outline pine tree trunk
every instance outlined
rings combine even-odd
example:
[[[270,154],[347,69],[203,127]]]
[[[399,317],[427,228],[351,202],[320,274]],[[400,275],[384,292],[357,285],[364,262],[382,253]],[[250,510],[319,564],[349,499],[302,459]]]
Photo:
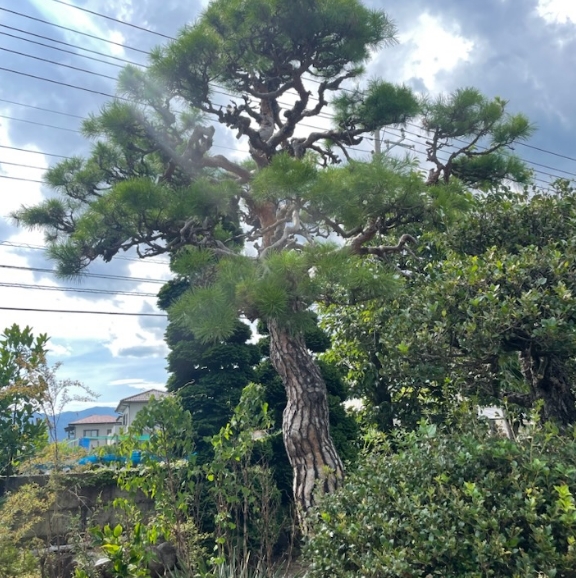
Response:
[[[533,401],[543,400],[542,421],[555,421],[560,427],[570,426],[576,423],[576,399],[572,390],[571,381],[562,360],[554,355],[541,355],[528,348],[520,353],[521,366],[522,372],[530,385]]]
[[[344,473],[343,465],[329,433],[329,417],[326,386],[319,369],[307,348],[302,334],[290,332],[274,321],[268,321],[270,337],[270,357],[272,364],[282,379],[287,393],[287,404],[283,414],[283,436],[288,457],[293,470],[293,484],[294,498],[302,513],[308,510],[314,503],[314,495],[317,490],[329,493],[334,491],[342,481]]]

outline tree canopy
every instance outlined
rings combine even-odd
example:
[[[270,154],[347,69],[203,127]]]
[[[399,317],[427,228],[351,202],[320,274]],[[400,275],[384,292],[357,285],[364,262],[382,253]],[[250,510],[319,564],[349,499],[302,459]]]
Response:
[[[575,423],[574,370],[575,339],[574,324],[574,191],[564,183],[558,183],[557,189],[549,194],[534,190],[517,193],[502,191],[476,197],[473,208],[443,235],[429,233],[418,249],[417,258],[409,257],[412,276],[405,291],[392,300],[346,308],[333,306],[327,312],[326,321],[334,333],[336,345],[333,355],[350,368],[350,377],[379,413],[386,412],[406,423],[409,413],[416,422],[426,411],[443,415],[456,404],[457,396],[475,397],[481,403],[508,404],[526,413],[543,403],[541,417],[565,427]]]

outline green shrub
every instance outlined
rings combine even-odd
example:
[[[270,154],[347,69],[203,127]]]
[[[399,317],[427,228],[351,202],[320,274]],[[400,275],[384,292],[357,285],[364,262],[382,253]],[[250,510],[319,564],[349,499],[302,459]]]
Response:
[[[469,431],[448,433],[437,431],[435,426],[422,425],[419,431],[386,438],[366,455],[340,492],[324,498],[310,517],[310,535],[305,554],[312,562],[310,578],[329,577],[401,578],[420,577],[546,577],[566,578],[576,576],[576,508],[573,495],[576,490],[576,440],[561,436],[550,428],[518,441],[491,437],[479,424]]]

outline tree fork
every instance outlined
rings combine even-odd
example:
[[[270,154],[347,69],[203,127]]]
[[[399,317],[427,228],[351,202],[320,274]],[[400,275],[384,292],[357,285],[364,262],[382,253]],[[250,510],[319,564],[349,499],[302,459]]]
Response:
[[[327,389],[319,368],[307,348],[301,331],[291,332],[274,320],[268,320],[268,326],[270,337],[270,357],[272,364],[282,379],[287,395],[287,404],[283,414],[283,437],[288,457],[293,470],[293,486],[294,498],[301,515],[315,504],[315,489],[329,494],[339,487],[344,477],[344,469],[329,432],[329,418],[327,398]]]

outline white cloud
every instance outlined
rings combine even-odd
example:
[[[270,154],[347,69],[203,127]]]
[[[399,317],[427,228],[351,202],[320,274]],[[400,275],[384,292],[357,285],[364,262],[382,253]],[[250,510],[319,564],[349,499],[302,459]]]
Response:
[[[124,37],[120,32],[115,30],[110,32],[98,25],[98,19],[92,17],[88,14],[73,8],[66,9],[61,6],[43,0],[32,0],[35,5],[45,16],[47,20],[72,29],[81,31],[91,35],[101,37],[115,43],[122,44],[124,41]],[[101,43],[97,40],[93,40],[86,36],[80,36],[70,31],[66,31],[66,36],[72,41],[76,42],[80,39],[82,46],[93,45],[97,51],[102,49]],[[122,47],[114,44],[109,44],[108,49],[114,56],[122,56],[126,53]]]
[[[165,390],[166,388],[165,384],[157,382],[149,381],[143,379],[131,378],[125,379],[120,379],[109,382],[109,386],[127,386],[135,388],[144,390],[155,389]]]
[[[539,16],[549,23],[558,23],[562,24],[569,23],[576,24],[576,2],[573,0],[539,0],[537,7],[537,12]]]
[[[56,343],[50,342],[48,348],[51,355],[58,358],[63,357],[69,356],[72,354],[72,350],[68,347]]]
[[[454,26],[452,32],[448,29],[445,22],[426,13],[422,13],[418,19],[417,25],[409,31],[399,36],[400,43],[410,45],[414,47],[409,58],[405,62],[402,76],[405,81],[414,76],[422,79],[430,91],[442,90],[442,87],[437,87],[436,76],[440,71],[449,71],[456,67],[461,61],[467,61],[474,46],[473,42],[460,35],[458,28]]]

